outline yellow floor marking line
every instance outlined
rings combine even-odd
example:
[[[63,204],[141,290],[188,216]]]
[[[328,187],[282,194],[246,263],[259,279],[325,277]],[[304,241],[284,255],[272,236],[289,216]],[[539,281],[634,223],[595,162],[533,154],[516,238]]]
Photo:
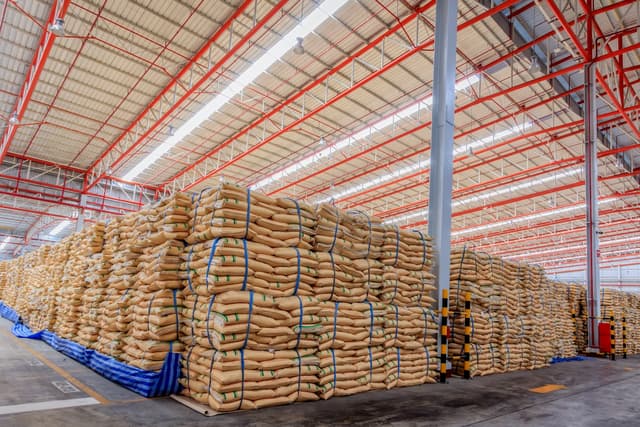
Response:
[[[43,355],[29,346],[21,342],[20,339],[0,329],[0,333],[12,339],[21,347],[26,350],[43,363],[78,388],[102,404],[108,404],[109,400],[74,377],[64,369],[56,365],[50,361]]]
[[[623,369],[626,371],[632,371],[636,369],[632,368],[627,367]]]
[[[549,384],[535,388],[529,389],[530,392],[539,393],[548,393],[560,390],[567,389],[567,387],[563,385],[559,384]]]

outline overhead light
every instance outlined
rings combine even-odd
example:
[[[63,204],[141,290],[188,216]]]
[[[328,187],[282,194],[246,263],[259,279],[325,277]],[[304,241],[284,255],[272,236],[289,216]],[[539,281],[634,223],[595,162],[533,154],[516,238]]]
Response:
[[[5,238],[0,245],[0,251],[2,251],[6,246],[9,242],[10,238],[10,236],[6,236]]]
[[[531,59],[531,63],[529,69],[530,72],[536,72],[540,71],[540,65],[537,57],[536,56],[532,56]]]
[[[54,23],[49,26],[49,31],[55,35],[59,37],[61,37],[65,35],[64,24],[64,20],[61,18],[56,18],[54,22]]]
[[[271,66],[299,43],[297,38],[302,38],[311,33],[345,4],[348,0],[326,0],[308,15],[295,27],[255,61],[220,93],[205,104],[191,117],[160,145],[156,148],[122,177],[126,180],[131,181],[160,158],[183,139],[189,135],[213,114],[218,111]]]
[[[20,121],[17,112],[13,112],[10,117],[9,119],[9,123],[12,125],[18,125]]]
[[[169,136],[171,136],[175,135],[175,128],[171,125],[168,126],[168,130],[167,132]]]
[[[319,141],[320,146],[321,145],[324,145],[325,143],[326,142],[324,137],[321,137]]]
[[[297,37],[297,40],[296,38],[297,43],[293,50],[294,53],[298,55],[301,55],[305,53],[305,50],[303,44],[303,38],[301,37]]]
[[[53,229],[51,231],[49,234],[51,236],[56,236],[68,226],[70,225],[71,221],[69,220],[65,220],[61,222]]]
[[[332,200],[338,200],[344,197],[361,191],[394,179],[407,175],[420,169],[426,169],[430,167],[430,159],[426,159],[412,164],[408,166],[394,171],[388,174],[383,175],[352,187],[348,188],[330,196],[317,201],[317,203],[323,203]],[[473,142],[467,145],[456,148],[453,153],[454,157],[466,153],[469,149],[473,150],[490,144],[496,141],[507,137],[516,133],[522,132],[532,126],[532,123],[528,122],[522,125],[518,125]]]
[[[387,117],[377,121],[323,149],[307,156],[301,160],[259,181],[250,187],[253,189],[258,189],[277,181],[299,170],[307,167],[322,160],[331,154],[342,150],[360,140],[367,138],[400,121],[411,116],[421,110],[430,106],[433,102],[432,95],[399,110]],[[459,81],[455,86],[456,91],[463,91],[479,81],[478,75],[471,75]],[[319,202],[328,201],[338,197],[332,196]]]
[[[535,219],[545,217],[556,215],[573,211],[585,209],[585,204],[582,203],[578,205],[555,209],[520,217],[482,225],[461,230],[451,233],[452,237],[475,232],[484,231],[509,225],[513,225]],[[384,223],[394,223],[420,216],[427,216],[429,211],[425,209],[418,212],[410,214],[384,221]],[[607,204],[619,200],[616,198],[599,201],[599,205]]]

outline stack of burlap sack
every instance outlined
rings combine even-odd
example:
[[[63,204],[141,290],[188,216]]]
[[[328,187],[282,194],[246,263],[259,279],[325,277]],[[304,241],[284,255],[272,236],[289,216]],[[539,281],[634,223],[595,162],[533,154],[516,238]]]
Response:
[[[85,275],[87,271],[88,261],[87,253],[90,249],[93,232],[91,226],[68,237],[69,247],[69,257],[65,267],[59,288],[57,290],[56,302],[57,308],[57,315],[55,324],[53,330],[59,337],[67,339],[74,339],[78,336],[79,323],[79,319],[82,313],[83,295],[86,289]]]
[[[582,285],[574,283],[569,283],[569,303],[571,315],[574,322],[576,341],[577,351],[583,353],[586,351],[588,339],[587,334],[587,318],[586,295],[586,288]]]
[[[181,353],[185,348],[179,340],[180,316],[183,306],[182,284],[180,270],[184,248],[183,240],[188,237],[191,205],[191,198],[183,193],[176,193],[171,196],[161,200],[144,211],[146,219],[139,222],[136,247],[142,252],[138,259],[139,272],[133,291],[134,296],[131,301],[133,308],[133,321],[125,339],[124,352],[128,363],[142,369],[155,371],[160,370],[168,353]]]
[[[123,349],[130,325],[134,318],[133,308],[131,301],[134,296],[133,289],[138,271],[138,262],[139,254],[136,246],[136,233],[135,228],[137,220],[136,215],[130,214],[125,216],[112,219],[107,225],[105,236],[105,246],[104,250],[110,258],[110,270],[107,282],[107,292],[102,305],[101,326],[98,349],[101,353],[121,360],[124,355]]]
[[[549,305],[550,317],[546,323],[552,330],[544,332],[550,333],[553,338],[551,341],[553,348],[553,356],[560,358],[569,358],[577,355],[576,334],[576,329],[575,320],[572,315],[570,301],[570,296],[571,290],[568,284],[560,282],[547,280],[547,304]]]
[[[97,253],[88,257],[85,280],[86,285],[86,289],[82,297],[81,314],[78,323],[78,329],[77,342],[86,347],[92,349],[97,349],[100,333],[103,302],[107,292],[107,277],[109,273],[109,268],[103,261],[103,257],[102,253]]]
[[[184,306],[180,338],[187,345],[182,362],[184,394],[219,411],[251,409],[300,401],[318,399],[319,360],[316,354],[322,329],[319,300],[313,296],[318,274],[318,258],[311,250],[316,221],[314,212],[309,206],[290,199],[274,199],[231,184],[221,183],[214,188],[203,191],[195,198],[188,244],[183,254]]]

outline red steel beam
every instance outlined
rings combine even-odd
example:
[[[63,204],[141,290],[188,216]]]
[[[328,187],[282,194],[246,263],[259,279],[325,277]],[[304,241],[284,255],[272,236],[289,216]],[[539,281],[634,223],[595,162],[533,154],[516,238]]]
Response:
[[[22,120],[25,112],[29,104],[34,90],[39,80],[40,75],[43,70],[56,36],[48,30],[49,25],[53,24],[56,18],[64,18],[71,0],[61,0],[59,10],[57,0],[53,4],[45,28],[42,32],[38,46],[35,51],[29,70],[21,88],[12,111],[13,113],[17,114],[18,120]],[[3,131],[0,147],[0,164],[2,163],[14,137],[18,127],[10,123]]]
[[[255,144],[233,158],[186,186],[182,190],[187,190],[201,183],[269,143],[279,136],[291,130],[306,120],[360,88],[364,85],[410,57],[427,48],[433,44],[433,38],[430,39],[414,47],[361,80],[354,84],[348,89],[338,94],[322,105],[308,112],[288,125],[256,144]],[[353,59],[359,56],[365,51],[371,49],[387,36],[388,30],[350,57],[345,58],[342,62],[293,96],[261,118],[210,151],[193,165],[183,170],[162,185],[165,186],[196,167],[210,157],[216,154],[222,149],[230,145],[234,141],[246,134],[286,106],[300,97],[310,89],[320,84],[327,78],[351,63]],[[492,8],[459,25],[458,32],[516,3],[514,0],[508,0],[503,3]],[[394,33],[402,27],[401,22],[392,27],[390,34]],[[427,9],[435,2],[431,1],[420,9]],[[415,12],[404,20],[415,19]]]
[[[96,161],[92,163],[87,172],[87,178],[83,191],[88,191],[107,175],[106,171],[102,171],[98,176],[91,178],[95,170],[100,164],[126,137],[138,124],[154,106],[160,103],[164,95],[170,92],[179,81],[191,68],[196,62],[206,55],[209,49],[231,26],[234,22],[254,0],[244,0],[240,7],[236,10],[171,81],[137,117],[120,136],[116,138],[109,148],[102,153]],[[200,89],[202,85],[223,67],[230,58],[262,28],[263,28],[270,19],[283,9],[288,0],[280,0],[261,20],[256,23],[251,30],[247,31],[241,39],[196,82],[144,132],[140,135],[132,145],[121,153],[111,164],[111,168],[114,168],[131,154],[133,150],[141,144],[143,140],[162,124],[179,106]]]

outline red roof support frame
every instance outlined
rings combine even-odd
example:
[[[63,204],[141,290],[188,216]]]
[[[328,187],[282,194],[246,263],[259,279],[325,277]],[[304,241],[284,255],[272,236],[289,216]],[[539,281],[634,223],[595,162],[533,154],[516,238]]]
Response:
[[[17,115],[18,121],[22,119],[31,99],[34,90],[37,85],[41,73],[44,67],[56,36],[49,30],[49,26],[54,23],[57,18],[63,19],[69,6],[70,0],[55,1],[52,7],[45,27],[42,33],[28,72],[15,103],[13,113]],[[9,123],[3,133],[0,145],[0,165],[9,149],[18,127],[14,124]]]

